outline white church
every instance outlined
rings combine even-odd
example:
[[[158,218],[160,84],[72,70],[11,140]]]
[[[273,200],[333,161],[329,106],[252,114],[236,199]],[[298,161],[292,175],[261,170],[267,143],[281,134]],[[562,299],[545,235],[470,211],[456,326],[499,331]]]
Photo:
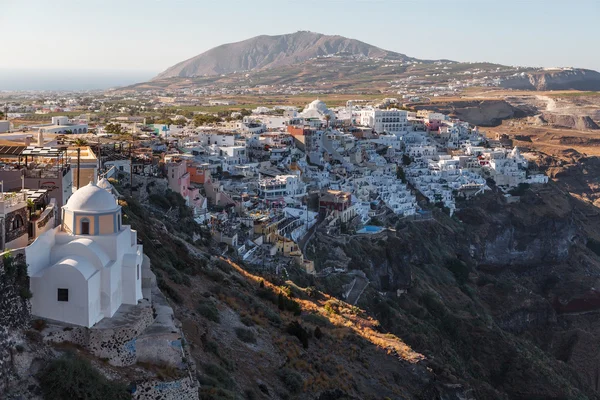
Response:
[[[39,317],[86,327],[91,327],[104,318],[111,318],[123,304],[136,305],[142,298],[142,288],[141,269],[143,257],[143,247],[137,244],[137,232],[130,227],[122,225],[122,210],[112,192],[112,185],[102,178],[97,185],[92,183],[76,191],[62,208],[61,225],[43,234],[24,250],[30,279],[32,314]]]

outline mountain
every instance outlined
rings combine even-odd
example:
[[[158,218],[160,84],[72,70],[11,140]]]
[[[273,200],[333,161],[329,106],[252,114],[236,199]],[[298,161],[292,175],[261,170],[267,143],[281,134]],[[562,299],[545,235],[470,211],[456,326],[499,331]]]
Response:
[[[263,35],[238,42],[221,45],[192,58],[174,65],[158,75],[155,79],[175,77],[186,77],[227,74],[233,72],[281,67],[303,62],[316,57],[337,54],[353,55],[353,56],[405,61],[416,60],[403,54],[385,50],[357,40],[335,35],[327,35],[305,31],[300,31],[296,33],[272,36]]]

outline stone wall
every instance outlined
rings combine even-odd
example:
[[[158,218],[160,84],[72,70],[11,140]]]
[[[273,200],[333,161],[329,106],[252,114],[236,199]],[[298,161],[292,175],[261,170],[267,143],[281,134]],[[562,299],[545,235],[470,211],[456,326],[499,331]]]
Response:
[[[28,235],[28,211],[26,207],[7,213],[5,220],[5,230],[6,234],[5,243],[10,242],[24,235]],[[17,215],[20,216],[23,222],[23,225],[16,229],[12,229],[13,222]]]
[[[13,260],[11,269],[14,271],[9,274],[5,268],[5,263],[6,259],[0,254],[0,393],[4,390],[8,381],[8,377],[13,373],[12,354],[15,343],[14,339],[15,335],[19,330],[27,325],[30,319],[30,305],[26,295],[28,291],[28,279],[26,273],[26,267],[24,267],[24,272],[25,276],[19,276],[15,268],[18,263],[24,263],[24,254],[21,250],[12,253]]]
[[[132,399],[139,400],[195,400],[199,398],[198,393],[198,386],[197,381],[188,377],[186,377],[181,379],[168,382],[160,381],[155,379],[137,383],[135,390],[132,395]]]
[[[137,338],[153,321],[153,312],[151,307],[148,303],[135,306],[135,318],[130,318],[125,326],[105,327],[100,326],[91,328],[81,327],[64,327],[62,326],[50,327],[47,332],[44,340],[55,343],[70,342],[82,346],[88,350],[95,356],[101,359],[107,359],[110,364],[116,366],[126,366],[135,364],[137,361],[136,344]]]

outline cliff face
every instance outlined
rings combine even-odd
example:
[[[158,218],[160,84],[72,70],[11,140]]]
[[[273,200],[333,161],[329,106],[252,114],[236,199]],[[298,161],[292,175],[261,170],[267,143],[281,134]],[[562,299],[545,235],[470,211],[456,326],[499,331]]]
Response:
[[[502,82],[501,86],[505,88],[528,90],[576,90],[593,91],[600,90],[600,73],[592,70],[582,69],[568,69],[564,70],[545,70],[528,73],[524,73],[518,76],[508,78]]]
[[[600,258],[588,246],[598,232],[598,221],[588,221],[594,207],[569,195],[562,186],[551,183],[547,186],[529,189],[523,194],[519,203],[507,204],[500,194],[488,193],[460,206],[455,219],[436,212],[436,222],[397,223],[396,231],[369,236],[362,235],[341,240],[318,236],[311,244],[317,268],[326,264],[332,249],[347,258],[349,268],[362,270],[371,282],[356,304],[376,315],[382,326],[400,337],[415,350],[433,359],[432,368],[439,376],[447,377],[472,390],[476,398],[600,398],[597,392],[600,349],[600,323],[595,323],[600,306],[600,296],[595,289],[600,281]],[[339,278],[329,276],[322,284],[332,293]],[[397,298],[397,289],[406,291]]]
[[[426,109],[448,114],[455,114],[457,118],[477,126],[499,126],[504,119],[519,118],[526,116],[528,112],[515,107],[503,100],[485,100],[481,101],[458,101],[440,104],[436,103],[432,104],[414,105],[415,110]]]

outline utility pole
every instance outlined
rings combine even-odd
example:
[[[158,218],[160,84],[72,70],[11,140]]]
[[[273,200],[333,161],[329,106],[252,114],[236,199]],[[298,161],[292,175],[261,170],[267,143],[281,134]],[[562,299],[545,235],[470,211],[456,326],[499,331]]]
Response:
[[[80,150],[81,150],[79,146],[77,149],[77,189],[81,188],[80,187]]]

